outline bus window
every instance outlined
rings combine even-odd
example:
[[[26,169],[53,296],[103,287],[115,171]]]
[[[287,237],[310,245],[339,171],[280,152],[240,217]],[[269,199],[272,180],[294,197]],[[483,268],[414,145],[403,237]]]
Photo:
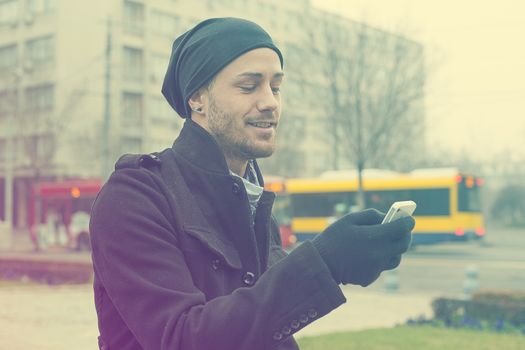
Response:
[[[450,190],[446,188],[438,188],[434,189],[414,189],[410,191],[411,199],[417,203],[417,207],[415,213],[416,216],[445,216],[450,215]]]
[[[392,204],[396,201],[412,200],[409,191],[405,190],[389,190],[385,191],[369,191],[365,192],[366,204],[367,207],[373,208],[386,213]]]
[[[375,191],[371,191],[365,192],[367,206],[381,211],[386,213],[391,205],[396,201],[414,200],[417,204],[415,215],[420,216],[441,216],[450,214],[450,192],[447,188],[438,189],[421,189],[399,190]]]
[[[481,208],[480,209],[479,186],[475,185],[467,186],[466,180],[464,180],[458,184],[458,211],[465,212],[480,212]]]
[[[291,205],[293,209],[293,217],[329,217],[333,215],[333,211],[336,204],[343,203],[350,207],[355,203],[354,198],[356,193],[350,192],[327,192],[323,193],[303,193],[291,194]]]

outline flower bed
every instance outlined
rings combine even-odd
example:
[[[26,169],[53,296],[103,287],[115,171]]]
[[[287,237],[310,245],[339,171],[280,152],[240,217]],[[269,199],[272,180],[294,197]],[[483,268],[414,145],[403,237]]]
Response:
[[[406,323],[411,325],[428,324],[441,327],[461,328],[465,328],[481,330],[489,330],[525,334],[525,292],[484,291],[474,294],[470,300],[447,298],[438,298],[433,301],[432,305],[434,313],[434,319],[426,319],[423,317],[408,320]]]

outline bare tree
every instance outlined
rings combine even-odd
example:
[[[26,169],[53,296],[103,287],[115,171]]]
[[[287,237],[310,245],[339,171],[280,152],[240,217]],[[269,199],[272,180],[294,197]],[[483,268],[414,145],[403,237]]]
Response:
[[[64,106],[58,111],[50,105],[48,110],[42,110],[41,106],[30,101],[24,102],[24,110],[20,112],[16,122],[17,136],[23,149],[18,153],[27,157],[29,171],[35,183],[38,183],[44,174],[51,175],[54,167],[54,158],[60,144],[60,137],[64,133],[79,102],[85,94],[84,90],[75,89],[70,91],[66,99]],[[22,106],[16,107],[22,109]]]
[[[374,29],[362,23],[356,23],[333,16],[322,18],[316,29],[313,52],[321,59],[321,67],[327,80],[326,107],[329,129],[331,137],[332,161],[334,169],[338,169],[342,160],[348,160],[357,168],[359,185],[358,204],[361,208],[366,205],[363,190],[363,171],[366,165],[399,168],[399,161],[413,153],[414,147],[422,147],[423,143],[422,99],[424,94],[425,70],[423,62],[423,51],[421,45],[395,34]]]

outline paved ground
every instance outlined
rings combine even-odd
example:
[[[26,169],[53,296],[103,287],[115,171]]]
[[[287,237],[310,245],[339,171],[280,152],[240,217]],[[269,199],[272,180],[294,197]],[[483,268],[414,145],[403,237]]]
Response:
[[[96,349],[96,338],[98,334],[96,317],[93,305],[93,297],[91,286],[87,284],[68,286],[22,285],[0,284],[0,343],[12,350],[87,350]],[[348,303],[301,331],[298,336],[316,335],[329,332],[390,326],[403,322],[410,317],[416,317],[422,313],[430,314],[430,297],[426,295],[393,295],[376,292],[368,292],[362,288],[345,288]]]
[[[97,333],[96,318],[92,302],[93,296],[89,285],[65,286],[54,287],[42,285],[12,286],[0,285],[0,344],[0,348],[15,350],[64,350],[69,349],[86,350],[97,349],[96,340]]]
[[[51,286],[28,282],[0,282],[0,344],[9,344],[9,348],[15,350],[58,350],[65,349],[88,350],[97,348],[96,339],[98,335],[97,322],[93,304],[93,294],[90,284]],[[389,294],[381,291],[381,286],[369,289],[346,285],[343,290],[348,300],[346,304],[299,332],[296,336],[311,336],[330,332],[392,326],[404,322],[411,317],[417,317],[423,314],[431,316],[431,296],[427,294]],[[73,253],[55,249],[37,253],[32,252],[32,244],[23,236],[16,236],[14,240],[3,244],[4,249],[0,249],[0,265],[5,266],[5,262],[17,259],[46,262],[62,261],[69,264],[90,264],[90,253]]]

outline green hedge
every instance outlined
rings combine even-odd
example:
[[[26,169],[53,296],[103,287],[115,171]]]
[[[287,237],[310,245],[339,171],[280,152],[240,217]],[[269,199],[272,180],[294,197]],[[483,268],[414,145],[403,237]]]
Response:
[[[439,298],[434,300],[432,304],[435,318],[443,321],[449,323],[459,319],[467,317],[478,321],[499,322],[507,322],[517,327],[525,326],[525,293],[521,292],[505,292],[491,291],[489,292],[481,292],[474,294],[470,300],[466,300],[446,298]]]
[[[299,337],[298,341],[301,350],[422,350],[492,350],[496,349],[507,350],[525,350],[525,337],[518,334],[511,334],[491,332],[482,332],[466,329],[450,329],[425,326],[418,327],[406,326],[400,326],[395,328],[377,329],[328,334],[312,337]]]

